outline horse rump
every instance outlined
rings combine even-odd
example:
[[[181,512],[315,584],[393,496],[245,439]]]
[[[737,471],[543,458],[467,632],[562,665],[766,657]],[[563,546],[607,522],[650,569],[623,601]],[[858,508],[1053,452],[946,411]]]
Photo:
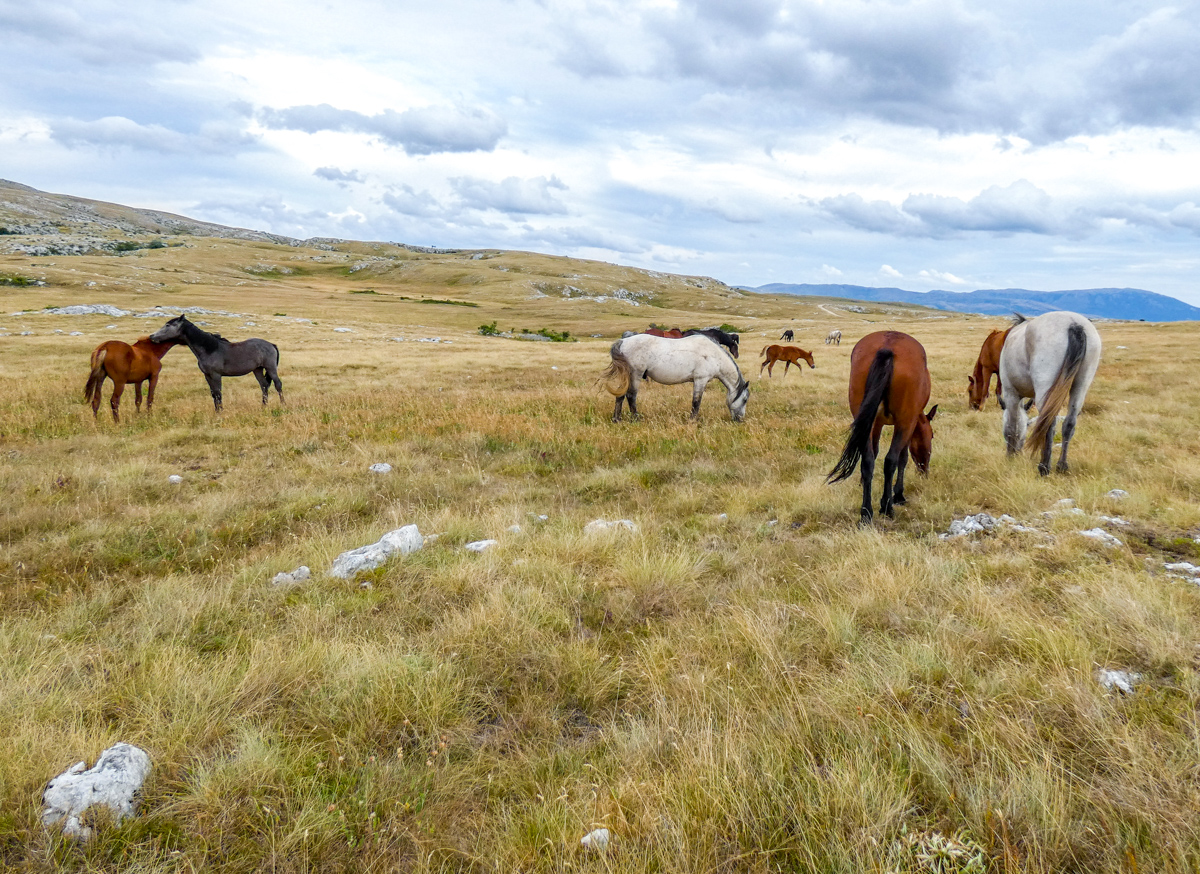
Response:
[[[1083,363],[1087,353],[1087,339],[1083,327],[1074,322],[1067,329],[1067,350],[1058,374],[1046,397],[1045,404],[1039,407],[1039,414],[1027,438],[1025,448],[1032,456],[1042,451],[1047,435],[1054,427],[1060,410],[1070,394],[1076,377]]]
[[[863,399],[851,426],[844,449],[839,460],[827,477],[827,483],[835,483],[847,478],[855,471],[870,439],[871,433],[880,405],[885,401],[892,379],[894,367],[894,352],[890,349],[880,349],[876,354],[867,373]]]
[[[98,395],[101,390],[106,374],[104,367],[104,362],[107,355],[107,350],[103,344],[93,352],[91,359],[91,371],[85,386],[84,403],[89,403]]]

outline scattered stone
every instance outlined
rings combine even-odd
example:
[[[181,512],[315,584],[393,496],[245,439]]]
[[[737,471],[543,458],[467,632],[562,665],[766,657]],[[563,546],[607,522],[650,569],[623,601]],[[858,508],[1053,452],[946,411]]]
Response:
[[[352,329],[344,327],[338,327],[333,329],[336,333],[353,333]]]
[[[405,555],[420,549],[425,543],[415,523],[389,532],[375,543],[341,553],[334,561],[330,570],[330,575],[343,579],[351,579],[357,572],[376,569],[395,553]]]
[[[1081,535],[1097,541],[1111,548],[1123,547],[1123,543],[1119,539],[1100,528],[1095,528],[1077,532]]]
[[[151,760],[146,751],[124,742],[116,744],[103,752],[92,769],[85,771],[86,763],[81,761],[50,781],[43,794],[42,822],[49,826],[61,821],[64,834],[87,841],[94,831],[82,823],[82,818],[88,808],[94,805],[108,806],[117,821],[136,814],[139,793],[151,770]]]
[[[181,484],[183,481],[183,477],[179,475],[173,475],[168,476],[168,482],[172,484]]]
[[[1113,517],[1105,515],[1100,515],[1096,517],[1106,524],[1124,527],[1129,527],[1132,523],[1120,517]]]
[[[69,336],[82,336],[84,332],[78,331],[73,331],[69,333]]]
[[[959,520],[952,520],[947,532],[941,536],[945,539],[960,537],[979,532],[992,532],[997,526],[997,520],[987,513],[978,513]]]
[[[519,524],[514,524],[507,529],[507,532],[513,534],[517,534],[521,533],[522,529]]]
[[[307,580],[311,578],[311,572],[309,567],[305,566],[301,566],[289,573],[278,573],[272,580],[272,585],[280,587],[288,587]]]
[[[1163,566],[1167,571],[1174,572],[1175,575],[1185,579],[1194,578],[1200,575],[1200,567],[1185,561],[1168,563]],[[1184,577],[1179,575],[1187,573],[1191,577]]]
[[[773,527],[777,525],[778,523],[778,519],[774,519],[770,520],[766,523],[768,527]]]
[[[1112,489],[1104,496],[1110,499],[1117,500],[1122,500],[1128,497],[1128,492],[1122,489]]]
[[[638,532],[638,526],[630,520],[626,519],[609,521],[609,520],[598,519],[586,524],[583,530],[584,534],[593,534],[615,530],[626,530],[633,533]]]
[[[391,473],[393,467],[387,463],[376,463],[369,466],[369,471],[374,473],[381,474]]]
[[[606,828],[598,828],[583,837],[580,842],[583,847],[601,853],[606,851],[612,839],[611,832]]]
[[[1055,506],[1061,508],[1069,508],[1075,506],[1075,501],[1070,498],[1064,498],[1056,501]]]
[[[465,544],[464,549],[477,553],[481,553],[497,545],[498,541],[494,539],[485,539]]]
[[[529,511],[528,515],[534,519],[539,522],[544,522],[548,521],[548,515],[544,514],[535,514]]]
[[[723,522],[728,521],[728,514],[722,513],[717,515],[716,520]]]
[[[1105,669],[1101,668],[1096,671],[1096,680],[1108,691],[1118,691],[1126,695],[1133,694],[1134,686],[1143,679],[1140,673],[1130,671]]]

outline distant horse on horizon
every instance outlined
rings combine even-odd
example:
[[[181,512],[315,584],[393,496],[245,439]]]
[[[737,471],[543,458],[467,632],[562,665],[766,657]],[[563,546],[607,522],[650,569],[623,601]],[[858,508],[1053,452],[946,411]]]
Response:
[[[801,361],[806,361],[811,369],[815,367],[812,354],[797,346],[783,346],[774,344],[766,347],[760,352],[760,357],[767,356],[760,366],[759,379],[764,366],[767,370],[769,379],[773,374],[773,364],[780,360],[785,360],[785,377],[792,363],[800,369]]]
[[[1069,472],[1068,449],[1075,430],[1077,418],[1098,367],[1101,351],[1101,338],[1093,324],[1084,316],[1069,311],[1053,311],[1029,320],[1017,312],[1015,325],[1009,329],[1000,355],[999,368],[1003,386],[1004,432],[1008,456],[1017,455],[1023,447],[1031,454],[1041,453],[1037,471],[1043,476],[1049,473],[1056,419],[1063,404],[1068,403],[1068,411],[1062,426],[1062,448],[1056,470],[1061,473]],[[1027,417],[1019,402],[1024,398],[1033,398],[1038,410],[1038,415],[1026,442]]]
[[[997,376],[996,394],[998,402],[1003,409],[1004,403],[1002,395],[1003,384],[999,372],[999,366],[1001,351],[1011,328],[1003,330],[992,330],[983,343],[972,375],[969,376],[969,386],[968,391],[970,407],[974,410],[981,410],[988,397],[992,374]]]
[[[114,381],[110,404],[114,422],[119,422],[119,405],[125,386],[133,382],[135,390],[135,407],[140,412],[142,397],[142,383],[148,381],[147,402],[147,413],[150,414],[161,367],[161,358],[179,341],[152,342],[150,338],[142,336],[132,346],[120,340],[109,340],[99,345],[91,354],[91,370],[84,390],[84,403],[90,402],[95,418],[101,401],[101,391],[106,377]]]
[[[727,390],[727,405],[734,421],[743,421],[749,393],[748,384],[731,356],[707,337],[698,334],[678,339],[661,338],[650,334],[638,334],[615,342],[610,349],[611,363],[601,376],[606,388],[616,399],[612,422],[620,422],[623,402],[628,401],[631,419],[640,418],[636,405],[637,393],[642,380],[646,378],[667,386],[691,382],[693,386],[691,420],[697,419],[705,386],[713,379],[720,380]]]
[[[781,341],[794,342],[794,332],[792,329],[788,329],[782,332],[780,339]]]
[[[842,333],[840,329],[834,329],[828,333],[825,339],[825,344],[828,345],[834,343],[840,346],[840,342],[842,337]]]
[[[910,453],[920,473],[927,474],[931,457],[933,432],[931,425],[937,411],[936,404],[926,413],[922,411],[930,396],[930,379],[925,350],[911,335],[894,331],[879,331],[863,337],[852,350],[848,405],[854,417],[841,458],[827,477],[827,483],[835,483],[849,477],[861,461],[862,499],[859,524],[866,525],[872,521],[872,481],[882,428],[886,425],[893,425],[893,438],[884,463],[884,483],[879,513],[890,518],[894,515],[894,505],[905,505],[904,474]]]
[[[232,342],[215,333],[206,332],[187,320],[184,314],[170,320],[148,338],[153,342],[176,342],[185,344],[191,349],[209,386],[216,412],[222,412],[222,377],[244,375],[253,372],[260,385],[263,407],[267,405],[269,389],[273,382],[280,401],[284,402],[281,383],[277,371],[280,356],[277,345],[259,338],[253,338],[238,342]]]

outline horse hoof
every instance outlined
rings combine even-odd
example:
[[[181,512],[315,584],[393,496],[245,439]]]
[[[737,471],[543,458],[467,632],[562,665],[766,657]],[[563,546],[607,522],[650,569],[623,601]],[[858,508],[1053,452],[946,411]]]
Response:
[[[860,513],[859,527],[866,527],[872,525],[873,519],[873,514],[871,510],[864,509]]]
[[[1061,462],[1056,465],[1056,470],[1058,473],[1065,474],[1069,473],[1069,466],[1065,463]]]
[[[1038,468],[1039,475],[1043,476],[1047,476],[1050,471],[1049,465],[1045,464],[1039,463]]]
[[[898,505],[902,506],[907,504],[907,498],[903,495],[898,495],[893,498],[893,505]]]

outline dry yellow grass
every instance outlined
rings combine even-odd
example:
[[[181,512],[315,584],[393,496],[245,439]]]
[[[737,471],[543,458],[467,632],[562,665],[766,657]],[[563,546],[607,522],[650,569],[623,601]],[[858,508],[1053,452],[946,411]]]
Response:
[[[1072,447],[1073,474],[1040,478],[1028,459],[1006,460],[995,399],[979,414],[966,407],[966,375],[993,320],[871,305],[860,315],[831,302],[760,297],[653,276],[661,307],[531,296],[536,281],[643,290],[624,268],[509,253],[486,259],[354,246],[354,256],[396,254],[365,277],[313,261],[319,250],[188,237],[192,246],[111,257],[0,258],[0,272],[47,277],[47,288],[4,288],[5,312],[76,303],[204,306],[249,316],[196,316],[230,337],[264,336],[280,345],[287,406],[262,409],[250,378],[227,381],[220,420],[186,348],[167,355],[154,416],[95,421],[80,401],[90,349],[112,335],[129,341],[161,321],[42,314],[0,317],[0,482],[9,504],[0,521],[0,730],[13,752],[0,760],[0,865],[13,870],[288,871],[486,870],[1193,871],[1200,867],[1196,663],[1200,632],[1200,590],[1162,573],[1163,562],[1198,556],[1200,472],[1194,325],[1101,324],[1104,358]],[[844,392],[853,340],[880,325],[906,330],[926,344],[939,406],[931,476],[914,479],[895,521],[859,531],[857,482],[825,486],[849,421]],[[731,423],[718,389],[691,425],[687,388],[648,387],[639,424],[611,425],[612,399],[595,384],[613,337],[651,322],[688,325],[726,321],[744,329],[741,366],[753,386],[745,424]],[[45,780],[120,739],[144,746],[156,764],[139,816],[79,848],[41,829],[37,800]],[[334,555],[411,521],[439,540],[352,583],[324,576]],[[818,369],[758,380],[756,352],[790,326]],[[1045,531],[940,541],[950,520],[980,511],[1011,514]],[[1097,520],[1040,516],[1065,497],[1089,514],[1124,515],[1123,547],[1110,550],[1075,533]],[[477,326],[497,320],[500,328],[567,329],[580,343],[534,343],[479,337]],[[1105,692],[1092,676],[1098,666],[1140,671],[1145,678],[1130,698]],[[581,528],[593,518],[632,518],[639,533],[588,538]],[[578,851],[579,837],[602,824],[618,837],[603,860]],[[305,563],[318,573],[297,589],[273,589],[270,577]],[[920,867],[942,837],[958,841],[942,868]],[[253,275],[245,266],[302,266],[308,273]],[[487,536],[501,544],[478,556],[460,546]],[[840,348],[819,342],[832,326],[846,333]],[[477,307],[419,303],[402,297],[476,302]],[[394,465],[390,476],[366,471],[377,460]]]

